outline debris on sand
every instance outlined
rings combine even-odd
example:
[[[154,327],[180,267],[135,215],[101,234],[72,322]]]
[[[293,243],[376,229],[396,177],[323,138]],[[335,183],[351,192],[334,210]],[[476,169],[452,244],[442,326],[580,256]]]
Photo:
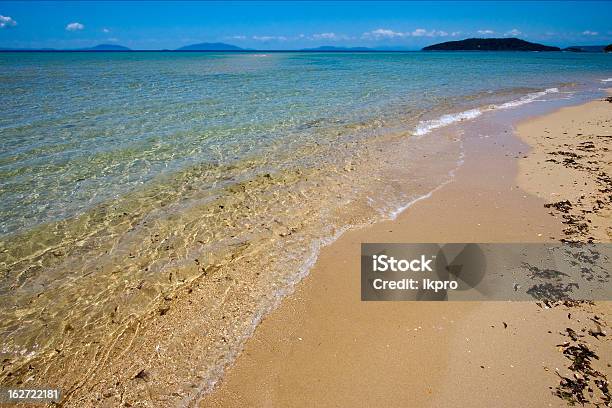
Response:
[[[554,208],[558,211],[565,213],[569,212],[572,208],[572,203],[568,200],[565,200],[553,203],[548,203],[544,205],[545,208],[549,208],[553,207]]]
[[[588,334],[598,339],[600,337],[604,337],[606,336],[606,332],[601,329],[601,326],[597,325],[597,327],[595,330],[591,329],[588,330]]]
[[[592,404],[595,406],[610,407],[612,403],[612,398],[609,388],[609,383],[605,375],[592,367],[593,360],[599,360],[599,356],[593,351],[590,345],[583,340],[584,336],[578,334],[571,328],[566,328],[564,335],[568,336],[572,340],[556,345],[565,357],[571,361],[571,363],[568,368],[572,372],[572,376],[564,376],[557,372],[557,374],[560,378],[559,384],[555,389],[554,394],[565,401],[568,405],[572,406],[576,404]],[[601,331],[601,327],[598,325],[596,330]],[[597,331],[589,330],[590,334]],[[596,388],[599,392],[595,392]]]
[[[144,380],[146,381],[148,377],[148,374],[145,369],[143,369],[133,376],[133,379],[139,379]]]
[[[543,283],[536,284],[525,292],[534,298],[541,301],[546,300],[558,301],[571,299],[571,295],[574,289],[579,289],[578,284],[571,282],[566,284],[562,283],[552,283],[549,282]]]
[[[564,167],[580,173],[580,177],[574,182],[575,185],[584,184],[582,188],[582,195],[568,199],[544,204],[545,208],[550,208],[553,216],[560,216],[566,227],[563,231],[565,236],[560,241],[565,242],[592,242],[597,239],[591,235],[600,232],[592,227],[598,213],[605,211],[612,206],[612,179],[607,170],[612,139],[607,135],[598,135],[587,132],[583,133],[575,133],[575,138],[565,138],[559,143],[551,146],[546,152],[547,158],[545,162],[551,163],[554,168],[560,172],[564,171]],[[600,236],[597,240],[605,239]]]
[[[573,341],[577,341],[578,339],[578,337],[582,337],[583,336],[579,336],[572,328],[566,328],[567,337],[568,335]]]

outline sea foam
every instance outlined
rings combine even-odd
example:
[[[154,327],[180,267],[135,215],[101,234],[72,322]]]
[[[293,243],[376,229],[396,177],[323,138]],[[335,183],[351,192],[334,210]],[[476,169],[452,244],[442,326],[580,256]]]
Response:
[[[552,93],[557,93],[560,91],[556,88],[550,88],[539,92],[530,93],[518,99],[497,105],[490,105],[483,107],[472,109],[457,113],[451,114],[446,114],[436,119],[424,121],[422,121],[417,125],[413,135],[418,136],[422,136],[427,134],[436,129],[447,126],[460,121],[474,119],[486,112],[494,110],[514,108],[515,107],[530,103],[547,94]]]
[[[473,119],[481,115],[483,112],[482,110],[477,108],[478,109],[473,109],[454,114],[446,114],[437,119],[420,122],[415,130],[414,135],[421,136],[431,132],[432,130],[450,125],[451,124],[459,121]]]

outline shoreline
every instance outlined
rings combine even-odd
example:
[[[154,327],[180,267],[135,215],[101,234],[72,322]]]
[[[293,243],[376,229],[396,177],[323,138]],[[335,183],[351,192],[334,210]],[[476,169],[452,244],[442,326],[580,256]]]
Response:
[[[358,280],[346,274],[358,271],[358,243],[366,242],[545,242],[563,237],[563,226],[558,219],[549,215],[545,200],[518,189],[514,181],[523,171],[516,158],[524,156],[527,146],[514,135],[502,134],[495,140],[479,137],[467,137],[467,158],[454,181],[433,192],[429,200],[420,200],[392,221],[384,221],[362,229],[349,231],[322,251],[311,272],[288,298],[260,324],[233,366],[229,367],[220,383],[198,403],[200,407],[242,405],[305,406],[315,404],[319,406],[383,403],[387,405],[444,406],[449,397],[462,398],[462,403],[489,402],[507,403],[505,399],[513,395],[517,406],[534,406],[534,402],[562,406],[549,389],[556,379],[549,367],[563,368],[563,357],[551,346],[564,340],[557,334],[565,323],[567,311],[557,308],[544,311],[531,302],[509,304],[502,302],[454,302],[450,305],[425,303],[373,305],[359,300]],[[610,313],[610,302],[585,307],[573,314]],[[452,383],[453,375],[467,375],[481,385],[471,393],[464,382]],[[507,331],[485,332],[489,328],[499,328],[502,320],[507,321],[515,331],[510,341]],[[467,353],[456,356],[451,350],[467,345],[460,339],[467,334],[466,339],[475,336]],[[320,382],[337,392],[315,399]],[[417,381],[409,372],[420,367],[430,367]],[[487,364],[473,367],[474,349]],[[546,342],[529,343],[529,339],[545,335]],[[501,346],[515,350],[500,358]],[[541,333],[541,325],[549,325],[551,333]],[[468,123],[466,131],[475,131],[474,125]],[[385,378],[384,385],[376,378],[382,374]],[[500,387],[504,381],[510,381],[503,391]],[[408,364],[408,372],[401,371],[404,364]],[[477,193],[478,201],[473,203],[473,193]],[[406,343],[406,333],[410,333],[410,342]],[[451,208],[453,215],[443,214]],[[539,359],[548,366],[545,371]],[[514,395],[519,388],[522,395]]]
[[[195,258],[195,268],[204,272],[173,292],[162,292],[155,308],[139,317],[132,315],[127,324],[110,326],[104,334],[113,340],[111,347],[98,347],[99,342],[77,335],[69,322],[62,329],[83,345],[76,353],[64,344],[48,356],[53,363],[45,370],[34,364],[36,377],[44,372],[47,378],[65,385],[65,405],[109,406],[145,400],[168,405],[195,406],[203,395],[203,406],[228,404],[224,395],[217,397],[224,386],[224,374],[231,374],[235,364],[242,366],[246,351],[270,318],[276,319],[278,308],[288,317],[265,342],[293,341],[281,336],[284,330],[304,321],[303,316],[312,312],[294,304],[294,310],[287,313],[285,303],[292,303],[302,290],[310,290],[306,298],[317,311],[307,323],[320,335],[323,344],[339,326],[348,332],[356,330],[345,318],[334,316],[333,325],[321,331],[316,323],[327,319],[328,304],[322,309],[311,303],[326,293],[341,293],[340,307],[346,311],[346,316],[354,316],[356,306],[346,296],[353,288],[353,277],[337,276],[328,284],[319,277],[311,290],[310,275],[318,268],[317,276],[334,275],[352,265],[330,257],[329,253],[348,262],[359,257],[352,252],[360,242],[373,242],[368,235],[373,232],[379,241],[417,242],[484,241],[483,232],[490,242],[505,242],[517,232],[517,226],[497,219],[503,207],[513,207],[520,224],[528,223],[532,218],[522,216],[537,206],[543,219],[549,210],[542,211],[542,199],[520,195],[515,185],[503,192],[516,173],[515,160],[528,147],[503,130],[511,116],[524,109],[504,109],[504,105],[484,105],[478,109],[483,118],[463,121],[459,112],[420,123],[433,124],[444,118],[454,119],[430,130],[432,134],[406,139],[404,134],[389,134],[386,152],[392,151],[394,155],[386,155],[372,144],[367,155],[358,157],[367,164],[352,161],[340,168],[342,177],[355,177],[361,164],[379,168],[376,174],[367,175],[374,181],[387,180],[389,188],[412,192],[412,201],[397,208],[392,200],[377,210],[386,221],[360,223],[362,219],[354,217],[353,227],[329,229],[333,234],[303,249],[311,254],[307,259],[299,259],[301,267],[296,284],[273,285],[273,294],[262,299],[272,305],[263,311],[257,309],[257,294],[245,276],[243,266],[255,271],[270,267],[263,256],[252,264],[255,252],[247,246],[240,249],[236,258],[216,260],[211,267],[202,264],[202,257]],[[484,313],[475,303],[454,303],[458,309],[449,314],[443,306],[422,303],[414,309],[431,321],[441,314],[448,333],[459,330],[469,318]],[[435,341],[428,335],[423,335],[419,352],[421,360],[415,367],[432,365],[442,370],[452,358],[452,338],[443,336]],[[422,320],[405,317],[405,305],[380,305],[366,312],[365,326],[373,332],[386,332],[376,320],[387,314],[398,320],[406,319],[421,336]],[[531,225],[529,242],[542,241],[561,232],[553,221]],[[340,210],[346,214],[366,209],[348,200]],[[279,223],[278,236],[295,238],[294,229]],[[417,161],[389,167],[394,157],[414,157]],[[169,273],[170,282],[183,280],[177,268]],[[256,369],[241,382],[239,388],[261,374]],[[442,351],[436,356],[426,356],[430,343]],[[370,192],[376,203],[369,203],[371,211],[385,200]],[[464,206],[479,193],[478,209]],[[456,175],[465,172],[466,162],[469,168],[462,178],[465,182],[456,186]],[[530,110],[548,109],[549,103],[535,103]],[[379,371],[393,366],[394,362],[383,359]],[[475,181],[486,174],[494,174],[500,179]],[[497,226],[506,235],[490,232],[489,223]],[[466,230],[460,221],[466,218],[474,220]],[[367,355],[372,344],[355,348]],[[399,344],[398,334],[392,330],[386,333]],[[131,286],[127,294],[137,293],[143,288]],[[516,104],[534,96],[530,93],[524,98],[510,101]],[[461,215],[454,217],[444,212],[449,208]],[[299,384],[299,369],[290,373]],[[261,178],[264,184],[274,180],[275,176]],[[307,356],[297,366],[304,365],[313,359]],[[30,375],[32,369],[24,366],[23,375]],[[233,206],[232,202],[222,202],[220,208]],[[300,312],[297,321],[290,320],[299,308]],[[276,403],[292,405],[291,398]],[[461,137],[461,133],[475,133],[474,137]],[[347,351],[356,345],[344,342]],[[266,404],[247,400],[246,405]],[[439,380],[429,376],[427,385]],[[351,392],[351,384],[344,384],[347,393]],[[402,378],[402,373],[394,373],[392,378]],[[274,361],[278,356],[270,355],[267,360]],[[401,355],[402,360],[408,360],[410,355]],[[320,351],[312,348],[309,353],[316,354]],[[501,305],[495,313],[504,313]],[[326,367],[324,374],[336,367]],[[487,132],[498,136],[489,139]],[[251,391],[242,388],[237,394]],[[436,213],[445,214],[439,220]],[[407,218],[415,210],[421,211]],[[245,312],[250,319],[242,319]],[[301,343],[306,337],[298,336]]]

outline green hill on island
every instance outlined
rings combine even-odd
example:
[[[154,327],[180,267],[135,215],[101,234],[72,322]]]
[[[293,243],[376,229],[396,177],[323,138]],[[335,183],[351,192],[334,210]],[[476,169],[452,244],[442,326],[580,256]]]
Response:
[[[423,51],[560,51],[560,48],[533,43],[516,38],[470,38],[459,41],[452,41],[431,45],[423,48]]]

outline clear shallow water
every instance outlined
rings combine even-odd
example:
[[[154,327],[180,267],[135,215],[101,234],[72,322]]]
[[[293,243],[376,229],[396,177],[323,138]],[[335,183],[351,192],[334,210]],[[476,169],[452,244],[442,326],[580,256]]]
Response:
[[[0,374],[0,380],[30,379],[77,389],[84,372],[100,371],[100,356],[132,347],[136,340],[124,337],[135,327],[146,327],[162,317],[168,320],[187,290],[198,292],[198,311],[173,320],[173,331],[185,335],[157,340],[160,349],[173,350],[163,371],[152,376],[175,378],[167,383],[181,384],[187,371],[198,369],[199,391],[214,382],[264,314],[307,272],[321,247],[348,228],[390,216],[450,180],[463,155],[459,135],[436,132],[461,119],[468,120],[498,109],[509,109],[544,100],[588,95],[612,75],[610,55],[558,53],[254,54],[163,53],[37,54],[0,54],[0,89],[4,98],[0,108],[0,233],[0,356],[12,367]],[[197,335],[199,341],[184,350],[182,339]],[[158,393],[168,395],[177,390],[160,387]]]
[[[0,91],[4,98],[0,110],[0,174],[2,206],[0,210],[0,233],[5,234],[30,228],[38,224],[73,216],[96,204],[128,192],[162,174],[168,174],[202,163],[217,165],[229,164],[251,155],[262,155],[273,146],[316,140],[321,132],[334,130],[345,125],[378,122],[385,126],[399,126],[423,112],[441,105],[469,104],[463,98],[475,99],[491,92],[526,93],[528,87],[538,90],[564,83],[609,76],[610,56],[562,53],[486,54],[407,53],[403,54],[302,54],[296,53],[240,54],[112,53],[18,54],[0,53]]]

